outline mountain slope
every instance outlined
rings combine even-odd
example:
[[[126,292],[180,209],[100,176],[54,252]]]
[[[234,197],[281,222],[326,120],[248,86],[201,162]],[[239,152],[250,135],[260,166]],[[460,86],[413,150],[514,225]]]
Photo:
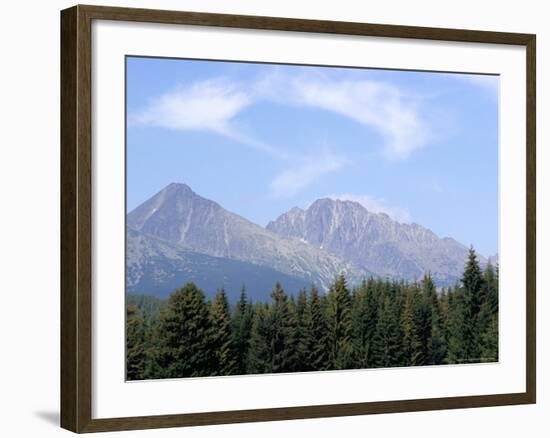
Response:
[[[127,229],[126,281],[128,294],[149,295],[163,298],[176,289],[191,281],[196,283],[208,297],[213,297],[219,288],[224,287],[231,302],[236,302],[244,282],[250,299],[267,301],[277,281],[289,292],[295,292],[302,288],[311,286],[308,282],[302,279],[284,274],[268,267],[263,267],[240,261],[201,254],[184,248],[177,244],[161,240],[132,229]]]
[[[126,223],[129,227],[147,235],[180,245],[194,252],[216,257],[241,261],[269,268],[292,277],[300,278],[309,284],[314,283],[320,287],[326,289],[338,273],[345,273],[351,281],[356,281],[368,275],[366,271],[358,269],[338,256],[306,243],[282,237],[224,209],[219,204],[195,194],[187,185],[172,183],[128,214]]]
[[[395,221],[385,214],[370,212],[357,202],[334,200],[326,198],[317,200],[306,210],[294,208],[268,224],[267,229],[284,238],[304,241],[337,255],[359,267],[383,277],[400,278],[411,280],[418,279],[428,271],[439,284],[450,284],[455,282],[461,274],[467,255],[467,247],[450,238],[440,238],[428,229],[416,224],[402,224]]]

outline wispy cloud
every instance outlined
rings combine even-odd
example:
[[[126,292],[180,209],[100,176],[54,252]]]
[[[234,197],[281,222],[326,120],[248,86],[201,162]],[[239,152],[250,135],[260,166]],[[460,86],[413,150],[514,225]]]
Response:
[[[270,145],[247,134],[237,127],[234,119],[245,109],[255,103],[256,99],[237,82],[233,82],[224,78],[199,81],[187,87],[179,87],[164,94],[154,99],[145,107],[131,116],[131,121],[144,125],[184,131],[189,130],[210,131],[229,138],[237,142],[270,154],[274,157],[284,159],[287,155]]]
[[[315,155],[301,155],[278,148],[246,132],[236,119],[243,112],[259,102],[270,102],[285,105],[311,107],[331,112],[347,118],[379,134],[383,153],[388,159],[405,159],[414,151],[426,145],[429,135],[427,123],[422,119],[415,97],[407,95],[396,86],[386,82],[364,79],[335,77],[315,69],[299,75],[292,75],[273,68],[269,74],[259,75],[256,80],[245,83],[225,77],[198,81],[186,86],[180,86],[157,97],[142,109],[131,114],[130,120],[138,124],[182,131],[192,130],[212,132],[226,137],[236,142],[266,153],[274,158],[284,161],[286,167],[270,183],[270,191],[273,197],[289,197],[315,182],[323,175],[339,170],[349,162],[346,158],[326,150]],[[377,211],[385,211],[379,200],[371,199],[369,205]]]
[[[237,126],[234,120],[241,112],[261,101],[276,102],[280,104],[314,107],[338,114],[373,130],[381,136],[384,155],[391,159],[405,159],[414,151],[426,145],[430,136],[429,124],[422,118],[417,98],[402,91],[399,87],[386,82],[364,79],[341,79],[315,70],[299,75],[292,75],[275,70],[270,73],[259,76],[257,80],[247,84],[223,78],[199,81],[188,87],[180,87],[155,99],[145,108],[133,115],[132,119],[138,123],[172,129],[213,131],[241,143],[264,151],[278,158],[285,158],[285,154],[280,150],[250,135],[244,134]]]
[[[276,72],[261,79],[255,86],[258,95],[284,103],[314,107],[333,112],[350,119],[380,134],[383,140],[382,144],[385,155],[392,159],[405,159],[414,151],[426,145],[430,136],[428,124],[421,116],[417,98],[406,94],[396,86],[386,82],[364,79],[339,79],[321,74],[305,74],[291,77],[287,74]]]
[[[136,122],[147,125],[180,130],[211,130],[222,134],[231,135],[231,121],[237,114],[253,102],[250,95],[229,81],[221,79],[196,82],[188,87],[181,87],[157,97],[146,107],[132,116]]]
[[[406,208],[397,207],[388,205],[384,199],[374,197],[364,194],[358,194],[344,193],[342,194],[332,194],[324,196],[335,200],[350,201],[359,203],[369,211],[375,213],[385,213],[393,219],[402,223],[411,222],[410,213]]]
[[[323,153],[300,158],[298,164],[295,166],[284,170],[273,179],[270,185],[270,190],[272,195],[277,198],[293,196],[301,190],[318,180],[323,175],[337,171],[349,163],[344,157],[338,156],[328,151],[321,152]]]

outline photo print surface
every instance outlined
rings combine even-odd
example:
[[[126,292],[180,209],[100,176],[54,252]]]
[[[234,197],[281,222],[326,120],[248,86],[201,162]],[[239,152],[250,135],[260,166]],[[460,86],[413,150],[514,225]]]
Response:
[[[498,243],[499,239],[498,168],[499,77],[493,75],[135,57],[126,57],[126,379],[135,380],[461,364],[498,362]]]

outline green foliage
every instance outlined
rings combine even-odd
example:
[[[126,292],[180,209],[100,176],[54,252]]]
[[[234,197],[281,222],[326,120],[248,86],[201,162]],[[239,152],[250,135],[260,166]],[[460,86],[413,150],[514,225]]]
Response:
[[[345,277],[340,274],[328,292],[327,321],[329,351],[328,349],[329,369],[343,369],[352,367],[352,329],[351,306],[351,296],[346,283]]]
[[[153,358],[156,363],[156,369],[161,370],[160,378],[192,377],[211,375],[214,371],[210,367],[213,362],[213,351],[211,343],[211,321],[208,307],[205,301],[203,292],[193,283],[189,283],[176,291],[170,296],[167,307],[160,314],[158,334],[158,348]]]
[[[401,323],[403,334],[403,366],[409,366],[414,365],[412,358],[417,356],[419,354],[416,350],[418,344],[416,340],[415,311],[417,304],[419,292],[418,287],[411,287],[406,293],[405,301],[401,319]]]
[[[237,363],[231,330],[231,320],[227,296],[223,288],[216,295],[215,299],[210,309],[212,329],[211,336],[210,347],[213,351],[211,369],[213,374],[222,375],[229,375],[234,374],[237,369]]]
[[[327,303],[326,296],[321,296],[315,286],[312,286],[306,305],[303,322],[305,331],[303,342],[306,353],[304,360],[304,371],[320,370],[324,370],[328,368],[328,341],[326,313]]]
[[[126,297],[126,306],[134,306],[142,312],[144,318],[150,320],[157,319],[163,307],[166,305],[167,301],[154,296],[140,295],[136,295],[128,294]]]
[[[380,296],[380,312],[372,342],[372,366],[377,367],[387,367],[403,365],[405,360],[403,350],[403,330],[400,323],[399,312],[399,305],[395,292],[386,282],[383,287],[382,293]]]
[[[369,317],[369,296],[372,292],[372,288],[369,288],[368,284],[364,281],[359,288],[353,292],[352,303],[352,347],[354,355],[353,359],[355,364],[361,368],[365,368],[369,366],[369,350],[376,324],[372,324],[373,318]],[[368,282],[372,285],[372,279]]]
[[[428,346],[429,356],[429,364],[436,365],[445,363],[445,359],[447,355],[447,348],[445,336],[444,316],[441,302],[434,293],[432,304],[432,316],[431,335]]]
[[[463,335],[464,361],[474,362],[479,360],[480,353],[479,346],[480,339],[479,322],[479,314],[480,308],[483,302],[485,288],[483,276],[474,250],[470,247],[468,259],[462,278],[463,292],[463,306],[464,318]]]
[[[466,322],[465,319],[463,291],[457,287],[454,291],[450,291],[447,298],[448,302],[448,314],[445,326],[447,343],[447,357],[446,361],[451,364],[464,362],[466,356],[464,346],[464,327]]]
[[[293,296],[290,297],[288,309],[289,313],[285,345],[288,352],[286,360],[287,360],[286,369],[292,372],[304,371],[306,369],[307,357],[307,328],[305,324],[306,303],[307,305],[306,293],[304,290],[300,290],[295,301]]]
[[[477,321],[477,327],[479,343],[479,350],[483,361],[498,361],[498,268],[496,271],[489,262],[483,276],[484,280],[484,300],[481,304]]]
[[[481,341],[481,351],[482,361],[487,362],[494,362],[498,361],[498,314],[492,317],[485,331],[482,336]]]
[[[271,335],[269,325],[269,307],[267,304],[257,303],[254,308],[254,312],[248,352],[247,369],[247,373],[252,374],[269,373],[273,372],[271,348],[270,349]]]
[[[131,380],[155,378],[310,371],[337,369],[431,365],[498,361],[498,269],[489,264],[482,271],[474,251],[470,250],[461,283],[438,292],[430,275],[415,283],[394,282],[370,278],[351,291],[343,275],[338,276],[325,295],[312,286],[309,292],[300,289],[296,295],[288,295],[277,282],[268,303],[251,303],[243,286],[238,302],[230,306],[224,289],[218,292],[213,300],[206,300],[202,291],[191,282],[172,293],[168,301],[163,303],[144,297],[129,297],[127,309],[127,378]]]
[[[142,311],[134,305],[128,305],[126,312],[126,355],[127,359],[126,366],[126,376],[127,380],[138,380],[142,378],[145,372],[146,366],[146,362],[145,345],[146,341],[145,336],[145,325]]]
[[[233,339],[233,343],[235,355],[235,374],[245,374],[247,370],[249,343],[252,329],[253,319],[253,309],[252,305],[248,300],[245,287],[243,285],[240,295],[239,300],[234,308],[231,321],[231,335]]]
[[[271,371],[275,373],[290,370],[295,363],[295,356],[296,352],[289,336],[292,330],[290,313],[287,295],[278,282],[271,294],[272,302],[268,314],[268,327],[270,336],[269,343],[270,347]]]

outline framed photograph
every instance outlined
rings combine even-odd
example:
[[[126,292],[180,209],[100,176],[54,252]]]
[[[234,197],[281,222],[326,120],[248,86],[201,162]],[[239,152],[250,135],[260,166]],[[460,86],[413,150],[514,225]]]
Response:
[[[76,6],[61,12],[61,426],[76,433],[536,403],[535,301],[535,35],[296,19],[86,6]]]

